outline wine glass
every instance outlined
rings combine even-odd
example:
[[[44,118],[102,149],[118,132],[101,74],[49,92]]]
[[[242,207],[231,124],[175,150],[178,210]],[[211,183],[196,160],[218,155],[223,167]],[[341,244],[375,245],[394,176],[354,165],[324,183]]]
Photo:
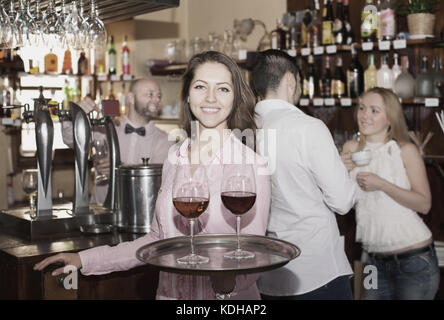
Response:
[[[48,4],[42,25],[42,31],[44,39],[45,46],[51,47],[55,47],[59,46],[63,43],[64,37],[64,28],[61,20],[55,8],[54,0],[50,0]]]
[[[92,141],[91,150],[91,154],[95,170],[95,183],[98,185],[103,185],[108,183],[108,176],[107,172],[103,172],[104,170],[99,169],[99,165],[102,159],[108,159],[108,144],[105,138],[97,138]]]
[[[176,171],[174,180],[172,196],[174,206],[181,215],[189,220],[190,226],[190,235],[191,253],[176,260],[179,264],[193,265],[209,263],[209,259],[210,258],[195,254],[193,238],[194,236],[194,227],[195,221],[207,208],[209,204],[209,189],[205,169],[201,167],[197,168],[193,173],[191,165],[185,164],[180,164],[176,166]]]
[[[71,2],[71,9],[70,13],[66,17],[64,24],[65,32],[65,39],[68,45],[72,47],[73,49],[78,50],[83,49],[84,41],[82,36],[83,34],[82,26],[83,22],[83,17],[79,13],[77,8],[76,1]]]
[[[84,20],[82,27],[85,33],[85,37],[89,48],[102,48],[106,47],[107,37],[106,29],[102,20],[99,18],[98,9],[94,0],[91,0],[90,13],[89,17]]]
[[[240,230],[241,216],[249,211],[254,205],[256,198],[255,174],[252,164],[224,164],[222,183],[221,194],[222,203],[230,212],[236,216],[237,249],[224,254],[224,258],[235,259],[250,259],[256,257],[253,252],[242,250],[240,246]]]
[[[30,210],[25,212],[25,213],[30,214],[31,218],[35,218],[36,216],[35,203],[35,196],[37,192],[38,182],[38,173],[36,169],[25,169],[22,173],[22,187],[24,191],[27,195],[29,199]]]

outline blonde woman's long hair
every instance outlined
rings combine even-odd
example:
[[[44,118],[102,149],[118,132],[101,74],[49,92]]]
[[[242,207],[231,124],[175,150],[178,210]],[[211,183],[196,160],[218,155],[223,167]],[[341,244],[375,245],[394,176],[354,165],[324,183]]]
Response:
[[[404,115],[402,110],[402,106],[397,95],[391,90],[379,87],[374,88],[370,89],[362,94],[359,99],[359,102],[367,95],[371,93],[378,94],[382,98],[389,123],[389,126],[385,142],[392,140],[396,141],[398,145],[402,146],[404,144],[409,142],[410,140],[408,133],[408,129]],[[365,146],[366,142],[366,137],[361,132],[358,150],[362,150]],[[357,121],[357,107],[355,114],[355,117]]]

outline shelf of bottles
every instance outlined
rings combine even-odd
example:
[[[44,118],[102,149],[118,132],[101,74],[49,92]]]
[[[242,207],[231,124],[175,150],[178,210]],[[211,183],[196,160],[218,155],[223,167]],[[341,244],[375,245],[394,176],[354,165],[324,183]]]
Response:
[[[409,49],[426,47],[430,48],[443,46],[443,40],[427,37],[419,39],[409,39],[406,33],[396,33],[396,16],[394,12],[394,0],[367,0],[361,12],[361,29],[351,27],[349,8],[349,0],[336,0],[336,14],[333,9],[333,0],[324,0],[321,17],[319,0],[313,0],[311,8],[307,9],[299,24],[297,13],[292,17],[287,13],[282,20],[278,19],[277,28],[271,32],[271,39],[270,43],[272,48],[287,51],[289,55],[294,57],[301,72],[302,95],[299,105],[305,107],[330,107],[334,106],[351,107],[357,104],[357,99],[364,91],[376,86],[391,89],[396,92],[404,105],[414,105],[439,108],[441,95],[438,85],[440,81],[444,86],[444,75],[441,64],[441,55],[421,57],[413,61],[416,78],[409,71]],[[433,71],[429,71],[429,63],[433,59]],[[376,67],[377,63],[376,58],[380,58],[380,68]],[[356,29],[360,30],[360,38],[356,33]],[[421,68],[418,68],[417,62],[421,63]]]

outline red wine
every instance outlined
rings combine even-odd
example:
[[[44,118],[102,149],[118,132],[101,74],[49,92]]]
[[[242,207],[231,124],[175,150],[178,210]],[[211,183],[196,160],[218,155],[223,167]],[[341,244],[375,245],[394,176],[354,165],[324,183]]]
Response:
[[[191,219],[199,217],[207,208],[209,204],[209,199],[205,198],[191,197],[178,197],[173,199],[174,206],[179,213],[186,218]]]
[[[252,208],[255,202],[256,198],[256,193],[251,192],[235,191],[230,191],[228,192],[222,192],[221,195],[222,201],[225,207],[231,211],[234,215],[240,215],[245,213]]]

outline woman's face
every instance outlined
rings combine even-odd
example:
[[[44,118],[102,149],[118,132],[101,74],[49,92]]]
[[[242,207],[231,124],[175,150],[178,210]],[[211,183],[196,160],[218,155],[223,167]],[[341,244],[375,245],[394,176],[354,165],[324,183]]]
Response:
[[[209,129],[211,128],[222,129],[227,128],[227,119],[233,107],[234,96],[232,78],[231,73],[225,65],[215,62],[207,62],[196,68],[194,77],[191,83],[189,91],[189,104],[193,114],[199,122],[201,127]]]
[[[381,142],[386,139],[388,129],[390,125],[387,115],[386,110],[383,99],[379,94],[374,93],[371,93],[364,95],[358,107],[357,116],[358,125],[360,130],[361,134],[365,135],[368,141]]]

